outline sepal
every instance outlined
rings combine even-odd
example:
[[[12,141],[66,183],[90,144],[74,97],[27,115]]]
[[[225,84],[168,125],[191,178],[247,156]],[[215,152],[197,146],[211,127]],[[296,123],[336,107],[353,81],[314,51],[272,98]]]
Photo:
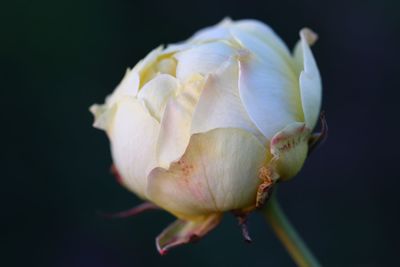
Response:
[[[195,221],[191,221],[177,220],[167,227],[156,239],[156,245],[158,250],[161,255],[165,255],[171,248],[196,241],[201,238],[218,225],[222,217],[221,214],[213,214],[206,217],[202,220]]]

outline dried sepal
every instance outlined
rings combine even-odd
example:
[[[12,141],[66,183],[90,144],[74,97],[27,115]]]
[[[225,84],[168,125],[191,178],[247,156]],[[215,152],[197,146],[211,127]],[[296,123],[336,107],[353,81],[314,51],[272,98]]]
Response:
[[[309,139],[309,146],[308,155],[321,145],[327,138],[328,136],[328,126],[324,112],[321,112],[320,117],[321,127],[321,131],[317,133],[312,134],[310,138]]]
[[[127,210],[119,212],[113,213],[100,213],[100,214],[102,217],[111,219],[118,218],[126,218],[131,217],[137,215],[146,211],[155,210],[161,209],[158,206],[152,203],[148,202],[143,202],[145,203],[139,204],[139,205]]]

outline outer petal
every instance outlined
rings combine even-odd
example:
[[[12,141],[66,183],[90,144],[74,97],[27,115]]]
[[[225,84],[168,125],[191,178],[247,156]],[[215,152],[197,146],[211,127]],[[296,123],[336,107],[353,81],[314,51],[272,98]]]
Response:
[[[193,75],[183,86],[182,93],[168,102],[162,119],[160,133],[158,138],[157,151],[158,161],[161,167],[168,169],[171,162],[176,161],[182,156],[189,142],[192,118],[196,105],[204,86],[204,77],[200,75]]]
[[[210,74],[205,85],[194,113],[192,124],[192,134],[204,132],[218,128],[239,128],[247,130],[257,136],[262,143],[266,142],[265,138],[249,118],[240,98],[238,86],[238,61],[232,58],[224,64],[214,73]]]
[[[216,129],[206,133],[193,135],[185,153],[178,162],[172,164],[169,170],[157,168],[150,172],[148,190],[149,198],[158,205],[180,218],[192,220],[207,214],[232,210],[254,205],[257,188],[261,181],[258,177],[258,172],[266,158],[266,148],[250,133],[244,130],[228,128],[230,129]]]
[[[166,105],[169,98],[174,97],[178,92],[180,88],[180,84],[178,80],[172,76],[167,74],[159,74],[154,78],[144,85],[144,86],[140,91],[138,95],[138,99],[143,99],[148,109],[155,119],[156,118],[159,122],[162,117]]]
[[[136,99],[131,97],[126,97],[116,104],[116,109],[112,124],[108,132],[109,137],[111,141],[111,147],[114,163],[121,176],[123,184],[142,198],[146,198],[147,176],[151,169],[156,166],[156,158],[155,154],[156,148],[156,142],[159,131],[159,124],[147,111],[143,104]]]
[[[310,30],[306,28],[300,31],[300,35],[301,39],[296,46],[294,56],[300,73],[300,87],[302,104],[306,123],[308,128],[313,129],[317,123],[322,99],[322,88],[320,74],[316,63],[310,48],[309,45],[311,45],[317,40],[317,35]]]
[[[278,131],[282,129],[285,125],[295,121],[303,121],[303,117],[297,79],[293,70],[279,54],[275,50],[251,35],[244,32],[235,30],[233,33],[242,45],[250,50],[250,54],[242,56],[240,61],[239,88],[241,98],[250,117],[267,139],[270,139]]]
[[[232,47],[225,43],[221,42],[215,42],[211,43],[206,43],[178,53],[175,56],[178,61],[176,73],[176,77],[182,81],[186,81],[191,75],[198,73],[204,75],[211,73],[215,71],[225,62],[235,55],[235,51]]]

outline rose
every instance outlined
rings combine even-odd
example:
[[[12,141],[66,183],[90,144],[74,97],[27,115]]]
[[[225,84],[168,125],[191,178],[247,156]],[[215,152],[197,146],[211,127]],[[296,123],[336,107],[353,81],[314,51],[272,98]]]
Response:
[[[321,100],[321,85],[319,72],[309,46],[315,42],[316,36],[310,29],[300,30],[300,40],[291,54],[280,38],[266,24],[253,20],[232,21],[227,19],[217,25],[201,30],[185,42],[155,49],[126,74],[121,83],[102,105],[92,105],[91,110],[95,117],[94,126],[106,131],[111,143],[112,156],[122,184],[140,197],[172,213],[179,219],[164,231],[156,240],[161,253],[174,246],[202,236],[218,224],[223,212],[231,211],[242,217],[249,212],[263,205],[273,184],[277,181],[291,178],[300,170],[306,158],[312,131],[317,121]]]

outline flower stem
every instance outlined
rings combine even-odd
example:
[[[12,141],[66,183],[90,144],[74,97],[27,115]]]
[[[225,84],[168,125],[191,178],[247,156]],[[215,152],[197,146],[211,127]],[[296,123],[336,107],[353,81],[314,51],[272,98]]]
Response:
[[[321,266],[294,228],[282,210],[276,198],[276,191],[270,198],[262,211],[263,214],[273,230],[284,246],[296,264],[301,267],[319,267]]]

